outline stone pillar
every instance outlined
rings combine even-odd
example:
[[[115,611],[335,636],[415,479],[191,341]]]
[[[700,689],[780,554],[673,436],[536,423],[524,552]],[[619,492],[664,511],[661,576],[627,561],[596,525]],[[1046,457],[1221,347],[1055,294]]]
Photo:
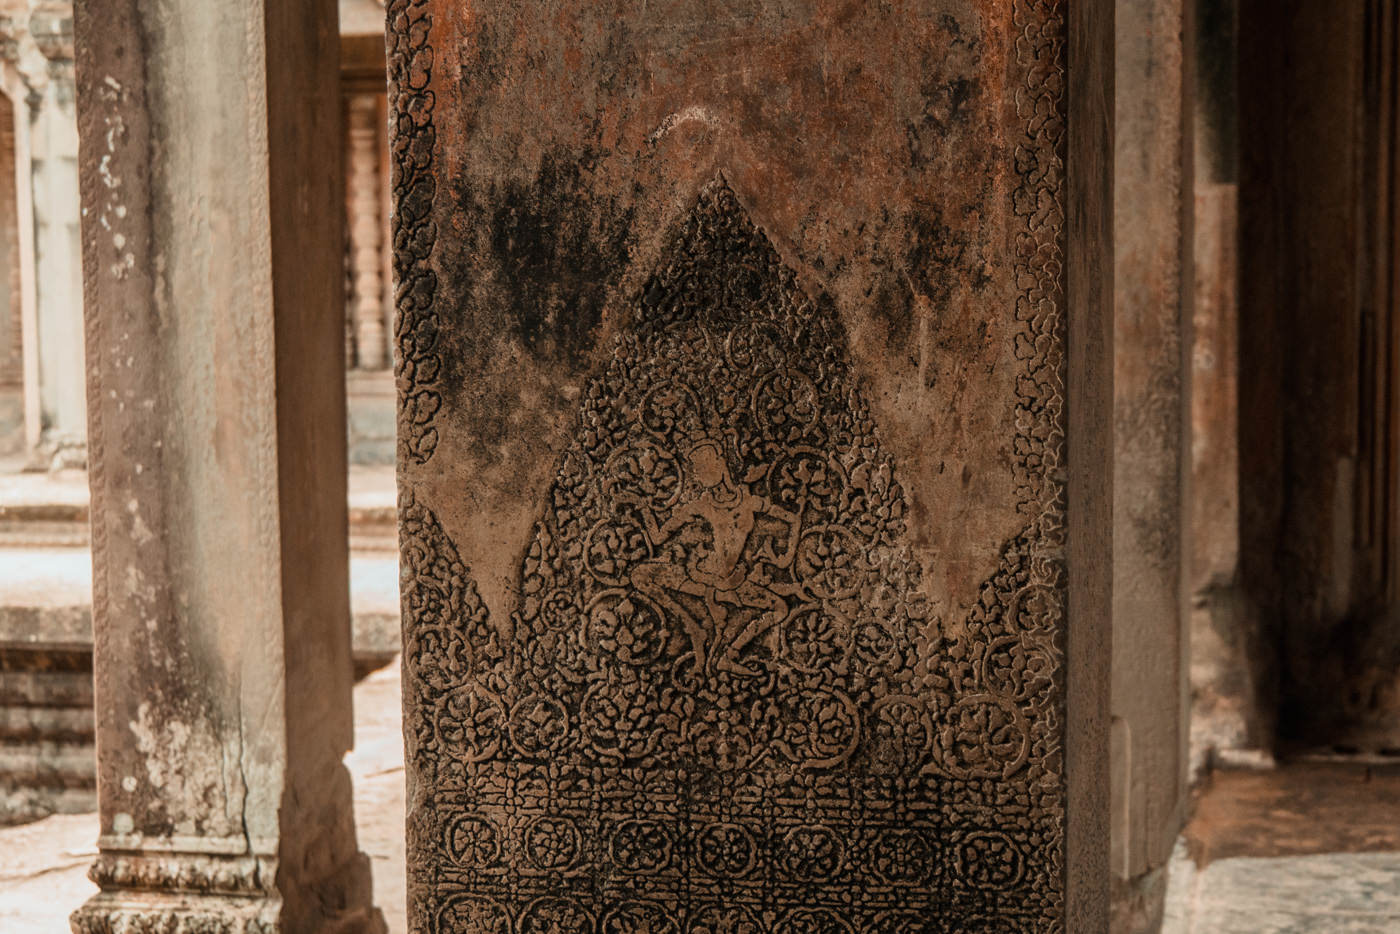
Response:
[[[342,7],[342,93],[347,116],[346,152],[348,233],[346,246],[348,275],[347,310],[349,338],[360,349],[347,374],[350,451],[352,464],[393,464],[395,443],[394,384],[388,336],[392,331],[392,270],[388,260],[393,250],[389,216],[384,11],[374,0]]]
[[[19,200],[17,196],[17,140],[14,103],[4,89],[0,87],[0,456],[11,456],[22,453],[24,448],[23,397],[23,309],[21,286]]]
[[[90,874],[102,891],[72,916],[74,931],[257,932],[382,931],[382,920],[371,904],[368,860],[356,847],[348,774],[341,763],[352,736],[341,311],[343,307],[336,13],[334,3],[220,5],[103,0],[80,7],[77,32],[90,416],[100,854]]]
[[[1400,228],[1396,191],[1397,114],[1394,89],[1400,81],[1400,36],[1394,4],[1385,0],[1309,0],[1290,5],[1287,17],[1261,0],[1241,0],[1239,7],[1239,431],[1241,629],[1255,642],[1249,657],[1260,710],[1277,712],[1272,737],[1262,716],[1263,746],[1384,753],[1400,746],[1400,574],[1392,562],[1400,532],[1400,399],[1396,243]]]
[[[78,140],[74,101],[74,82],[71,44],[50,61],[46,79],[30,102],[30,138],[35,232],[36,334],[41,423],[38,448],[32,453],[36,463],[45,466],[81,466],[85,459],[86,412],[83,372],[84,338],[79,230]]]
[[[1165,884],[1164,869],[1181,826],[1186,805],[1187,645],[1183,597],[1184,377],[1188,363],[1184,350],[1191,306],[1190,139],[1185,44],[1188,0],[1117,0],[1116,73],[1114,428],[1113,655],[1113,869],[1118,885],[1116,931],[1156,931]]]
[[[30,467],[82,466],[86,431],[76,130],[74,91],[72,15],[69,3],[17,0],[0,12],[0,43],[5,89],[15,107],[16,186],[14,219],[19,226],[17,244],[19,284],[11,299],[20,310],[23,351],[23,446]]]
[[[382,370],[388,363],[387,335],[384,317],[381,240],[382,224],[380,213],[381,178],[378,160],[382,131],[378,96],[370,93],[354,93],[348,100],[348,206],[350,213],[348,225],[351,274],[353,285],[352,315],[355,337],[357,369]]]
[[[1107,925],[1107,715],[1111,476],[1112,4],[807,4],[674,2],[615,6],[543,0],[466,7],[451,0],[394,0],[389,4],[407,755],[411,931],[806,932],[986,931],[1104,932]]]
[[[1190,400],[1191,421],[1190,540],[1191,644],[1191,772],[1199,775],[1209,764],[1248,750],[1255,761],[1268,742],[1271,713],[1265,714],[1257,705],[1259,659],[1277,651],[1250,638],[1239,611],[1240,480],[1237,375],[1239,366],[1238,273],[1238,138],[1239,102],[1237,86],[1238,0],[1195,0],[1196,14],[1193,32],[1196,50],[1195,139],[1194,295]]]

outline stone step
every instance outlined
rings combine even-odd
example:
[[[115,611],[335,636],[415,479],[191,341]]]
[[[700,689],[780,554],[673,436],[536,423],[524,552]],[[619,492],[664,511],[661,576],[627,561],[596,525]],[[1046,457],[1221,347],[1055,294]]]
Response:
[[[91,743],[94,732],[94,714],[91,707],[47,707],[24,705],[0,707],[0,744],[7,746],[24,743]]]
[[[72,742],[38,741],[0,743],[0,785],[9,788],[91,788],[95,782],[96,758],[92,740]]]
[[[94,702],[92,676],[90,671],[46,671],[17,670],[13,671],[0,671],[0,707],[66,707],[91,709]]]
[[[47,656],[42,664],[50,669],[68,669],[77,664],[66,654],[91,652],[91,559],[87,549],[0,547],[0,694],[21,689],[22,681],[10,677],[34,670],[39,655]],[[370,552],[351,555],[352,646],[361,671],[385,662],[400,650],[397,557],[395,553]],[[27,661],[24,653],[34,653]]]
[[[55,814],[85,814],[97,811],[95,782],[88,787],[76,788],[0,788],[0,825],[15,825],[28,823]]]
[[[68,470],[54,473],[0,473],[0,548],[80,548],[89,545],[89,500],[86,473]],[[350,469],[347,502],[351,549],[357,552],[393,552],[397,550],[396,494],[393,467],[355,466]]]

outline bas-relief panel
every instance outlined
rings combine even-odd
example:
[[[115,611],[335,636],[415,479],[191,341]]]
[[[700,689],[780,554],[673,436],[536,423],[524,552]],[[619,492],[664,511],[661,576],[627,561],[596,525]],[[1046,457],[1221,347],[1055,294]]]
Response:
[[[508,607],[491,612],[441,514],[461,507],[415,485],[415,469],[431,472],[441,433],[457,427],[442,411],[444,305],[436,296],[432,89],[427,6],[390,5],[396,112],[396,224],[407,733],[411,768],[410,885],[415,930],[517,932],[1012,932],[1059,930],[1063,838],[1062,729],[1061,327],[1058,309],[1059,187],[1058,55],[1052,6],[1028,5],[1019,49],[1029,76],[1015,103],[1026,129],[1016,148],[1015,308],[999,311],[1017,327],[1013,474],[1023,532],[998,546],[999,560],[968,613],[939,619],[923,592],[925,570],[908,548],[910,512],[899,466],[883,444],[843,323],[830,299],[807,292],[720,174],[701,189],[630,301],[630,317],[584,384],[550,483],[531,498],[537,509]]]

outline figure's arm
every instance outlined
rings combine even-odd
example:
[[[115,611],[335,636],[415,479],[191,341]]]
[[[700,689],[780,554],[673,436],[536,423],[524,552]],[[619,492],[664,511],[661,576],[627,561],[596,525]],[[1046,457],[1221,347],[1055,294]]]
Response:
[[[653,546],[661,544],[672,532],[669,527],[675,522],[675,515],[663,526],[658,526],[654,513],[644,498],[638,495],[629,493],[618,493],[613,497],[615,504],[627,504],[635,506],[641,517],[645,532]]]
[[[807,503],[807,495],[804,491],[794,512],[768,501],[763,502],[762,513],[783,522],[788,526],[788,534],[782,553],[775,553],[770,542],[767,547],[768,557],[773,564],[781,569],[790,568],[795,558],[798,545],[802,532],[801,513]]]
[[[697,512],[692,505],[686,504],[677,508],[666,522],[660,526],[653,544],[658,545],[662,543],[680,530],[697,516]]]

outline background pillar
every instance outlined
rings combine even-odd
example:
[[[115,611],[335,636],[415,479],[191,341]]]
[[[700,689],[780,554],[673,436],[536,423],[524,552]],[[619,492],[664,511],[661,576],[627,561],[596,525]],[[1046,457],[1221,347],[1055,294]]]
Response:
[[[77,33],[93,532],[95,664],[101,838],[92,876],[103,891],[73,916],[74,930],[318,931],[383,929],[370,900],[368,862],[356,846],[348,776],[341,761],[351,742],[351,665],[348,605],[343,372],[342,217],[335,6],[330,0],[279,5],[99,0],[79,9]]]
[[[82,466],[86,415],[82,371],[84,330],[82,304],[78,170],[78,137],[74,111],[71,34],[58,40],[41,34],[35,37],[45,55],[44,65],[28,101],[34,240],[34,266],[39,423],[36,446],[29,452],[30,463],[40,467]]]
[[[1118,0],[1117,9],[1114,206],[1115,231],[1113,645],[1113,872],[1117,883],[1117,930],[1153,930],[1165,884],[1164,868],[1183,819],[1186,796],[1186,635],[1182,602],[1185,327],[1189,321],[1190,243],[1190,124],[1186,117],[1185,4],[1180,0]]]
[[[1265,712],[1256,731],[1282,755],[1304,751],[1385,754],[1400,744],[1400,568],[1395,564],[1400,531],[1400,294],[1394,275],[1400,202],[1395,199],[1400,132],[1395,89],[1400,81],[1400,34],[1394,4],[1372,0],[1296,3],[1281,17],[1275,5],[1245,0],[1239,6],[1239,519],[1240,631],[1262,649],[1249,657],[1253,704]]]
[[[379,98],[371,93],[356,93],[349,97],[347,110],[348,124],[348,161],[349,259],[353,284],[352,317],[356,351],[355,365],[360,369],[377,370],[385,368],[389,359],[384,311],[381,238],[384,231],[380,215],[382,181],[379,164],[382,113]]]
[[[1238,96],[1237,92],[1238,0],[1194,0],[1194,135],[1195,211],[1193,227],[1194,305],[1192,309],[1190,540],[1191,772],[1198,775],[1213,759],[1221,762],[1241,750],[1261,751],[1266,746],[1272,712],[1266,716],[1256,701],[1258,659],[1274,652],[1241,624],[1239,580],[1240,496],[1237,373],[1239,368],[1238,273]]]

